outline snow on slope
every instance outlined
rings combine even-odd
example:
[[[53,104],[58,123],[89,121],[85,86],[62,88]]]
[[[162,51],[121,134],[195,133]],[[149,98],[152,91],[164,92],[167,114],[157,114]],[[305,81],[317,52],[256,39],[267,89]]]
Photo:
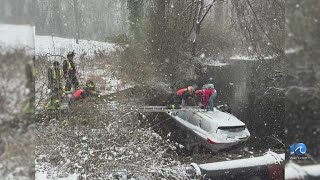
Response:
[[[134,87],[135,86],[131,83],[125,83],[116,76],[117,72],[113,72],[112,69],[111,65],[105,64],[107,65],[91,65],[90,70],[83,68],[85,69],[78,68],[78,72],[79,76],[78,77],[81,82],[85,82],[89,79],[93,80],[96,82],[96,86],[99,91],[101,95],[106,95],[114,93],[125,90],[126,89]]]
[[[220,66],[218,67],[223,66],[229,65],[227,64],[229,63],[225,63],[218,61],[220,60],[210,60],[212,61],[205,62],[202,64],[209,66]]]
[[[94,51],[100,51],[106,53],[114,51],[118,48],[115,44],[104,42],[95,41],[87,40],[79,40],[79,44],[76,43],[75,39],[55,37],[51,36],[41,36],[35,35],[35,27],[30,25],[22,25],[4,24],[0,24],[0,46],[2,52],[12,51],[15,49],[26,49],[28,54],[34,54],[34,48],[36,54],[44,55],[48,53],[52,54],[66,56],[67,52],[75,50],[76,54],[81,54],[85,53],[89,56],[94,56]]]
[[[197,60],[199,60],[201,64],[208,66],[217,66],[219,67],[228,65],[228,63],[221,62],[220,60],[213,57],[206,57],[205,53],[203,53],[200,55],[200,59]]]
[[[62,175],[57,168],[53,167],[50,163],[38,163],[36,159],[35,161],[35,169],[36,167],[35,178],[37,180],[78,180],[80,179],[80,175],[78,174],[66,174]],[[45,156],[47,155],[42,155]],[[65,177],[60,177],[63,176]]]
[[[91,67],[91,69],[84,69],[86,70],[79,69],[80,61],[79,56],[84,54],[88,57],[93,58],[96,56],[99,51],[107,54],[112,52],[120,48],[116,45],[111,43],[88,40],[84,40],[80,39],[78,45],[75,39],[55,37],[51,36],[39,36],[35,35],[35,50],[37,55],[45,55],[47,54],[64,56],[65,57],[68,52],[74,50],[76,54],[75,58],[75,62],[78,69],[79,75],[80,80],[84,82],[91,77],[100,77],[107,82],[106,83],[102,82],[96,82],[98,88],[101,83],[107,85],[103,89],[99,89],[102,95],[113,93],[120,90],[126,89],[132,87],[131,85],[126,86],[122,84],[122,82],[116,78],[110,78],[110,68],[106,67]],[[54,59],[59,61],[60,57],[57,59],[53,56],[49,57],[49,59]],[[119,89],[118,86],[125,86]],[[111,89],[107,89],[107,87],[111,87]]]
[[[295,47],[293,48],[289,48],[285,50],[285,54],[292,54],[300,52],[300,51],[304,49],[301,47]]]
[[[35,38],[36,54],[44,55],[48,53],[56,55],[60,55],[65,56],[69,51],[73,51],[73,50],[78,54],[82,54],[86,53],[86,55],[91,57],[95,55],[95,52],[101,51],[107,54],[107,53],[115,51],[117,47],[115,44],[104,42],[95,41],[87,40],[79,40],[79,44],[77,44],[75,39],[64,38],[49,36],[40,36],[36,35]]]
[[[235,60],[246,60],[250,61],[259,60],[259,59],[260,58],[251,56],[249,57],[250,56],[240,55],[236,55],[231,57],[228,59]],[[268,60],[276,58],[278,56],[273,55],[275,56],[268,55],[270,56],[263,56],[263,59]]]
[[[10,52],[11,52],[16,49],[26,49],[26,53],[29,54],[33,54],[34,52],[34,32],[35,28],[33,26],[27,25],[18,25],[4,24],[0,24],[0,45],[1,53]]]
[[[77,44],[75,39],[64,38],[48,36],[35,36],[35,47],[36,55],[48,55],[49,60],[55,60],[61,63],[66,56],[68,52],[74,50],[76,54],[74,61],[76,66],[77,72],[77,76],[81,86],[89,79],[93,80],[96,84],[96,86],[99,91],[101,95],[105,95],[113,93],[127,89],[134,86],[131,84],[126,84],[121,80],[117,77],[113,75],[112,69],[112,65],[107,63],[104,59],[107,59],[108,54],[121,48],[113,43],[85,40],[79,40],[79,44]],[[36,88],[38,90],[44,83],[45,85],[47,80],[46,73],[42,74],[37,74],[40,78],[37,79]],[[46,87],[45,89],[36,92],[36,102],[38,102],[41,92],[47,92]],[[100,56],[99,52],[103,52],[102,53],[104,57],[98,57]],[[88,61],[89,59],[94,61],[91,63]],[[62,57],[52,56],[52,55],[57,55]],[[62,85],[66,84],[63,80]],[[45,93],[46,98],[48,94]],[[39,103],[42,104],[43,102]]]

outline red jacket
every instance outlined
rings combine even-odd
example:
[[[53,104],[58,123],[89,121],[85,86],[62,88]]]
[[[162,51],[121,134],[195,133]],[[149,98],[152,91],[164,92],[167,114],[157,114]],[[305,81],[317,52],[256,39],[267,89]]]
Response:
[[[183,88],[179,90],[178,89],[177,94],[180,98],[184,92],[187,91],[187,88]]]
[[[81,95],[84,91],[84,90],[85,89],[81,88],[77,90],[72,94],[74,95],[72,95],[74,99],[78,99],[82,98]]]
[[[181,89],[177,92],[178,96],[184,100],[186,100],[190,98],[193,98],[193,94],[190,94],[188,90],[186,89],[188,88],[184,88],[182,89]]]
[[[201,98],[201,103],[205,106],[202,108],[206,109],[209,101],[210,96],[216,92],[216,90],[214,89],[200,89],[202,90],[197,90],[195,94],[197,95],[195,96],[200,96]]]

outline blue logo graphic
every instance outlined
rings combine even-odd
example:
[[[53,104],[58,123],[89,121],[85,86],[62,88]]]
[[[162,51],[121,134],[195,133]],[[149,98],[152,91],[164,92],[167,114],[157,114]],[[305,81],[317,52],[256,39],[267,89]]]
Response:
[[[306,153],[307,149],[306,145],[303,143],[299,143],[297,144],[292,144],[290,147],[290,155],[304,155]]]

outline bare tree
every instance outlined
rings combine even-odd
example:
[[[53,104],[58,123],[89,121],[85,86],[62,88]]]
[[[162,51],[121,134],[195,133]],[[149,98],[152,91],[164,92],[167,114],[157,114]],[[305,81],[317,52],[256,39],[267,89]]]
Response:
[[[78,1],[79,0],[73,0],[74,10],[76,25],[76,43],[79,44],[80,34],[80,29],[79,25],[80,27],[79,21],[80,17],[79,16]]]
[[[210,4],[206,6],[204,2],[204,0],[201,0],[193,2],[196,3],[196,7],[194,12],[195,14],[195,16],[193,24],[191,31],[191,32],[194,31],[194,38],[192,42],[192,48],[191,52],[193,56],[196,54],[196,50],[198,42],[198,38],[200,34],[201,25],[206,16],[212,7],[214,3],[217,0],[212,0]]]

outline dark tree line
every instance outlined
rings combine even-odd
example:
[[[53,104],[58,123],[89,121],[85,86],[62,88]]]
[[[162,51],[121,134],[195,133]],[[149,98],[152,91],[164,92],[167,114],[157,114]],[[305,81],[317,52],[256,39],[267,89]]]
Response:
[[[200,0],[175,1],[165,0],[140,1],[128,0],[129,26],[129,33],[134,40],[133,46],[137,45],[142,49],[141,56],[137,57],[135,61],[149,62],[147,64],[156,63],[150,66],[153,71],[158,71],[162,74],[173,74],[181,64],[188,64],[192,66],[197,62],[197,58],[204,52],[206,56],[222,58],[232,54],[242,53],[241,54],[253,55],[262,59],[265,56],[284,56],[284,0],[255,1],[246,0],[234,1],[230,1],[212,0],[208,1]]]
[[[205,48],[208,52],[208,45],[212,46],[213,51],[217,52],[217,49],[225,51],[226,46],[230,52],[234,47],[241,45],[250,46],[249,50],[246,48],[241,49],[247,53],[260,55],[273,53],[278,54],[283,51],[284,43],[284,0],[278,0],[256,1],[248,0],[232,1],[224,0],[188,0],[184,1],[172,0],[118,0],[114,1],[94,0],[3,0],[1,3],[0,12],[2,21],[9,21],[13,23],[32,23],[36,25],[36,33],[43,35],[51,35],[63,37],[91,39],[103,41],[112,39],[112,37],[131,34],[135,42],[154,40],[148,44],[155,47],[152,49],[161,49],[157,52],[153,53],[158,60],[160,55],[165,52],[178,51],[182,50],[189,52],[194,56],[200,55]],[[163,47],[167,44],[169,48],[158,48],[157,46]],[[209,55],[214,53],[207,52]],[[213,43],[208,40],[209,37]],[[232,39],[232,43],[228,42]]]

